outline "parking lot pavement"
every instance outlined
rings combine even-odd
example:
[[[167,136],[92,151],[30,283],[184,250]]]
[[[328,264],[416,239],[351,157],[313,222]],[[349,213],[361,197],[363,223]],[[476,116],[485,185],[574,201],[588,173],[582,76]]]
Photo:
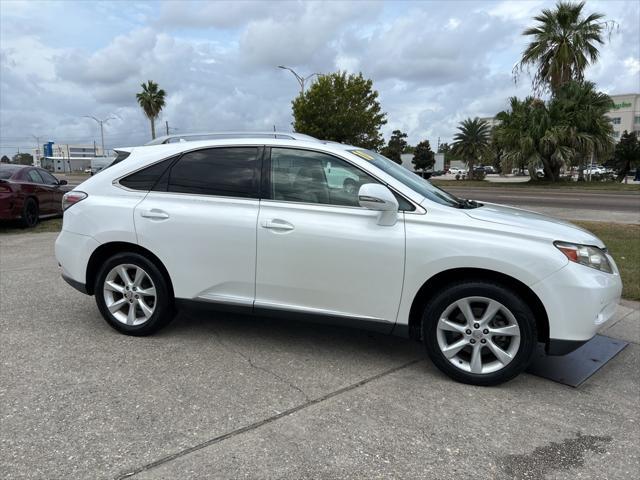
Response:
[[[413,342],[355,330],[226,315],[181,314],[167,329],[150,338],[125,337],[112,330],[101,319],[92,299],[76,292],[59,278],[53,254],[54,233],[0,236],[0,324],[2,339],[0,353],[0,470],[3,478],[151,479],[200,478],[554,478],[630,478],[640,470],[640,417],[637,406],[640,393],[640,313],[637,303],[623,301],[613,325],[604,333],[633,342],[577,390],[526,374],[498,388],[477,388],[454,383],[439,373],[424,357],[421,346]]]

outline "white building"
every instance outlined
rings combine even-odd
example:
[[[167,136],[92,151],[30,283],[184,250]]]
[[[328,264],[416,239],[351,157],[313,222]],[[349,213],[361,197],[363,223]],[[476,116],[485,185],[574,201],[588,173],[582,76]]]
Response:
[[[93,144],[58,144],[51,142],[47,143],[31,150],[34,158],[34,164],[55,172],[59,173],[75,171],[82,171],[90,167],[92,158],[103,157],[104,153],[101,147]]]
[[[624,131],[630,132],[635,131],[640,137],[640,94],[626,94],[624,95],[611,95],[615,107],[606,114],[611,120],[614,131],[614,136],[617,142]]]

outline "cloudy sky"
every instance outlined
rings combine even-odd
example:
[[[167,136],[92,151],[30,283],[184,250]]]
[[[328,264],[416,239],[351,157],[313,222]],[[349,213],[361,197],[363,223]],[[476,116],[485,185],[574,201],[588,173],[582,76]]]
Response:
[[[134,100],[141,82],[152,79],[168,92],[167,103],[160,120],[182,132],[244,130],[291,130],[291,101],[299,89],[292,75],[275,67],[283,63],[303,74],[344,70],[372,78],[389,121],[383,130],[386,138],[394,128],[406,131],[412,144],[422,139],[450,141],[458,121],[466,117],[490,116],[505,108],[508,96],[529,94],[530,78],[524,75],[516,86],[510,73],[526,42],[519,33],[541,9],[554,3],[545,1],[302,2],[253,1],[109,2],[73,1],[69,2],[0,0],[0,153],[11,154],[34,145],[34,136],[60,143],[91,143],[100,140],[96,123],[81,116],[114,117],[105,127],[106,147],[140,144],[150,140],[149,124]],[[636,1],[594,1],[587,1],[587,11],[601,11],[619,24],[602,50],[602,60],[588,71],[588,77],[610,94],[640,92],[640,3]]]

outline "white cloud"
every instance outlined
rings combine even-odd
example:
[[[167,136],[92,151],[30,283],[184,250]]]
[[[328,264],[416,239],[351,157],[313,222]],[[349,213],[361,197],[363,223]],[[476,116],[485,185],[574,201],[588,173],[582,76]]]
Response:
[[[151,78],[169,93],[161,119],[180,131],[291,128],[291,101],[299,89],[290,73],[275,68],[279,64],[286,64],[305,74],[342,69],[372,78],[389,121],[383,133],[399,128],[408,132],[411,143],[423,139],[449,141],[458,122],[468,116],[489,116],[506,107],[509,96],[529,94],[529,80],[525,75],[516,86],[510,72],[526,41],[521,35],[522,28],[542,6],[553,6],[553,0],[524,2],[386,2],[229,2],[101,3],[94,6],[76,2],[2,2],[0,24],[0,147],[22,142],[27,147],[32,144],[31,134],[43,135],[56,142],[81,141],[89,143],[100,138],[95,122],[82,118],[86,113],[104,118],[116,113],[118,118],[108,123],[104,133],[109,147],[148,142],[149,124],[134,100],[141,83]],[[640,91],[640,3],[630,2],[588,2],[587,10],[603,11],[619,24],[609,43],[603,46],[600,60],[586,74],[608,93]]]

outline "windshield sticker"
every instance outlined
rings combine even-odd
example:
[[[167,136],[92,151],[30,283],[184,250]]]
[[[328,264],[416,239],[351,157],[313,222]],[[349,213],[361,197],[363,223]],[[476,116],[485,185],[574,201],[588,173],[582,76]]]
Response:
[[[359,150],[351,150],[350,152],[368,161],[373,161],[374,159],[374,157],[363,151]]]

